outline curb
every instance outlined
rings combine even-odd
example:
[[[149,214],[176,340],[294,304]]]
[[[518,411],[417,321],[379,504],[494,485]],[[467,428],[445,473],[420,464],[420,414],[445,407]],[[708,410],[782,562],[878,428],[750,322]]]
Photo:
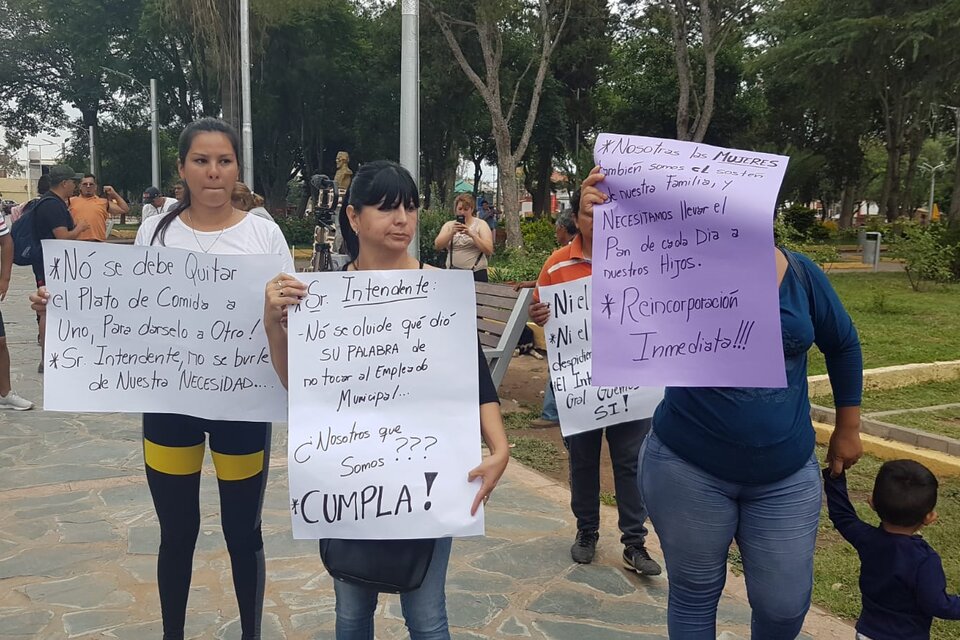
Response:
[[[960,456],[960,440],[942,435],[880,421],[869,417],[863,417],[861,421],[861,432],[885,440],[889,440],[953,456]],[[835,424],[836,414],[834,409],[811,404],[811,419],[829,425]]]
[[[953,380],[960,376],[960,359],[951,361],[939,361],[931,363],[920,363],[896,365],[863,370],[863,388],[873,390],[895,388],[928,382]],[[808,377],[809,396],[825,395],[832,392],[828,375],[824,373]]]
[[[932,451],[908,444],[891,440],[887,440],[863,432],[861,436],[864,452],[884,460],[903,459],[911,459],[924,465],[939,477],[949,476],[954,477],[960,476],[960,458],[936,451]],[[817,422],[813,423],[816,434],[817,442],[821,444],[827,444],[833,432],[833,425]]]

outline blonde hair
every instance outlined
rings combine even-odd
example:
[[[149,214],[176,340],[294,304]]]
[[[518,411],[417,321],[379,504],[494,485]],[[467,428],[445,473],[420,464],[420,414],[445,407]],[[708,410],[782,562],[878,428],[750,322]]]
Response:
[[[476,212],[476,207],[475,200],[471,194],[466,193],[462,193],[455,198],[454,205],[454,210],[460,202],[464,202],[470,207],[472,211]]]
[[[239,181],[235,183],[231,198],[234,206],[240,210],[247,211],[251,210],[255,205],[254,195],[250,189],[245,183]]]

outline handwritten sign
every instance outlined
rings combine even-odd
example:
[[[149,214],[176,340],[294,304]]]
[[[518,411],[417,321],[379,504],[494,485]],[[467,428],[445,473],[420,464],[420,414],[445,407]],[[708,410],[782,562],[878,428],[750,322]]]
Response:
[[[468,271],[418,270],[298,274],[309,286],[307,297],[289,316],[289,480],[294,538],[394,539],[476,535],[483,533],[482,511],[474,518],[468,513],[479,485],[467,483],[468,472],[480,462],[477,342],[474,283]]]
[[[568,436],[600,428],[651,417],[664,394],[664,387],[606,387],[592,386],[591,362],[592,358],[591,333],[591,277],[585,277],[571,282],[539,287],[540,299],[550,304],[551,315],[545,327],[547,340],[548,364],[552,387],[556,396],[562,435]]]
[[[73,241],[43,241],[46,285],[50,293],[45,341],[44,409],[59,411],[98,412],[172,412],[210,419],[261,421],[285,420],[286,396],[270,361],[266,336],[262,327],[263,286],[284,264],[283,256],[261,255],[242,256],[205,254],[164,247],[137,247]]]
[[[776,198],[789,159],[782,156],[719,148],[702,144],[602,133],[595,144],[595,159],[606,177],[599,185],[609,196],[609,202],[594,208],[593,320],[596,331],[593,347],[593,380],[600,385],[641,385],[783,387],[786,383],[782,346],[772,221]]]

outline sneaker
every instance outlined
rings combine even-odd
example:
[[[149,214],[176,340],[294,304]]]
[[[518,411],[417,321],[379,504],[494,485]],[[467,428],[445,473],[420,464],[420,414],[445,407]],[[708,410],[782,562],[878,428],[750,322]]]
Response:
[[[597,531],[588,531],[580,530],[577,534],[575,542],[571,549],[571,557],[576,563],[583,564],[590,564],[594,558],[599,535]]]
[[[539,429],[546,428],[559,427],[559,422],[539,418],[532,420],[529,423],[530,428]]]
[[[660,575],[662,571],[661,566],[654,560],[653,560],[643,544],[626,546],[623,555],[623,561],[626,568],[637,572],[637,574],[651,576]]]
[[[29,410],[33,407],[33,403],[21,397],[11,390],[6,396],[0,396],[0,409],[13,409],[19,411]]]

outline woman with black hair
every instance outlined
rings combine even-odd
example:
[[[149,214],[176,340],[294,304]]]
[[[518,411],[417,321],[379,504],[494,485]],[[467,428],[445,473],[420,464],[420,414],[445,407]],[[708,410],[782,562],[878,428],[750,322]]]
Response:
[[[230,557],[244,640],[259,640],[265,583],[265,567],[260,522],[268,469],[271,424],[262,422],[211,420],[176,414],[143,414],[143,449],[148,483],[159,520],[161,533],[157,573],[165,640],[181,640],[184,636],[185,615],[192,573],[193,554],[200,527],[199,495],[201,470],[207,433],[218,480],[222,528]],[[205,118],[186,126],[179,139],[179,173],[185,184],[183,199],[166,215],[150,217],[139,226],[136,245],[159,245],[214,254],[278,254],[286,257],[288,270],[294,269],[283,234],[275,223],[234,208],[230,199],[239,175],[239,138],[233,128],[219,119]],[[35,309],[43,313],[48,295],[43,288],[31,298]]]
[[[354,176],[339,220],[351,261],[344,270],[360,271],[433,268],[410,256],[407,251],[416,229],[419,201],[416,185],[408,172],[394,162],[378,161],[363,165]],[[449,537],[437,540],[427,574],[418,589],[401,594],[402,611],[412,640],[446,640],[450,638],[445,603],[445,578],[452,542]],[[478,344],[480,432],[491,453],[468,476],[469,481],[480,477],[482,482],[471,506],[471,514],[475,514],[482,501],[486,501],[505,469],[510,457],[498,400],[486,363]],[[287,386],[287,341],[286,324],[287,308],[306,295],[306,286],[291,275],[281,274],[266,284],[264,322],[269,339],[272,361],[283,384]],[[373,640],[373,614],[377,606],[378,592],[365,586],[337,580],[335,584],[336,600],[336,640]]]

